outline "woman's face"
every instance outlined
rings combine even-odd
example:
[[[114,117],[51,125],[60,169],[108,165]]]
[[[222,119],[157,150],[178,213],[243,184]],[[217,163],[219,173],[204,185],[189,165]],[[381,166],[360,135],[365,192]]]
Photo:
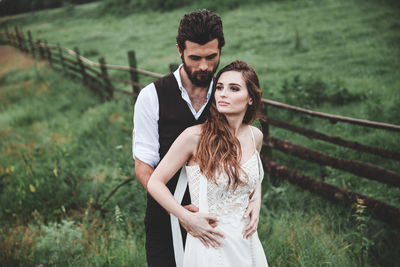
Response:
[[[245,115],[248,105],[252,103],[244,80],[241,72],[235,71],[228,71],[221,74],[217,82],[215,94],[215,98],[217,110],[221,113],[227,115]]]

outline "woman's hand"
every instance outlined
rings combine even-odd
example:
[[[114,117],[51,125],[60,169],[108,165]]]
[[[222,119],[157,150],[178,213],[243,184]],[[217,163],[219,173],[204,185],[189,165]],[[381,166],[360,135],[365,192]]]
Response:
[[[245,213],[243,217],[245,218],[250,217],[250,220],[248,224],[243,230],[243,237],[247,239],[249,237],[254,233],[256,232],[258,226],[260,209],[261,207],[261,203],[262,202],[257,199],[250,201]]]
[[[194,213],[190,212],[185,217],[180,219],[181,223],[188,233],[197,238],[208,248],[210,245],[215,248],[223,245],[219,239],[219,237],[224,238],[224,235],[213,227],[212,224],[215,224],[218,220],[217,218],[209,215],[210,214],[198,212]]]

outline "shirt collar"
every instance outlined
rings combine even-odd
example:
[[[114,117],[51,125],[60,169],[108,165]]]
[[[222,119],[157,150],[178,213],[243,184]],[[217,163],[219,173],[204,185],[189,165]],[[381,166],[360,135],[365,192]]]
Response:
[[[176,80],[177,80],[178,86],[179,88],[182,92],[183,93],[187,94],[187,92],[185,88],[183,87],[181,78],[180,74],[180,70],[183,66],[183,64],[182,64],[176,69],[173,74]],[[212,93],[212,91],[214,79],[212,79],[212,80],[209,87],[207,94],[207,101],[208,101]]]

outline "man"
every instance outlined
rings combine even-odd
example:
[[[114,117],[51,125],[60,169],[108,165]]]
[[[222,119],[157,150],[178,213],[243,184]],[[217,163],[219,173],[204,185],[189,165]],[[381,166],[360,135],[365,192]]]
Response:
[[[173,142],[183,130],[190,126],[204,122],[209,113],[209,106],[212,93],[212,79],[219,63],[221,48],[225,45],[221,19],[208,10],[199,10],[186,14],[181,20],[176,39],[178,51],[183,63],[175,72],[161,78],[142,89],[136,102],[134,116],[134,128],[133,153],[135,160],[135,166],[136,176],[147,191],[147,183],[155,167],[164,156]],[[146,251],[148,266],[176,266],[174,256],[170,218],[166,211],[148,194],[145,222],[146,234]],[[179,171],[168,184],[168,188],[174,193],[179,175]],[[191,203],[187,189],[182,204],[187,205]]]
[[[167,152],[174,141],[185,128],[203,123],[209,114],[210,99],[212,94],[213,82],[213,76],[218,66],[222,47],[225,43],[221,19],[211,11],[205,10],[198,10],[187,14],[181,20],[177,36],[177,49],[183,63],[175,72],[161,78],[142,89],[136,102],[134,114],[134,124],[133,155],[135,159],[135,165],[136,177],[147,191],[147,183],[154,169]],[[148,194],[145,220],[146,236],[146,253],[148,266],[152,267],[165,266],[176,266],[175,260],[170,218],[168,213]],[[167,185],[173,195],[177,185],[180,173],[178,172]],[[197,210],[190,206],[190,198],[187,187],[182,202],[191,211]],[[256,210],[256,216],[251,216],[258,224],[258,214]],[[182,237],[184,241],[187,233],[182,229]]]

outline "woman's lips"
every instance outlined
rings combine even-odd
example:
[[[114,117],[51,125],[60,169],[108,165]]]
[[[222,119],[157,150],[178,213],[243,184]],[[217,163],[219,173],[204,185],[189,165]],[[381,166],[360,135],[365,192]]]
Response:
[[[230,104],[229,103],[224,101],[218,101],[218,105],[222,106],[226,106]]]

